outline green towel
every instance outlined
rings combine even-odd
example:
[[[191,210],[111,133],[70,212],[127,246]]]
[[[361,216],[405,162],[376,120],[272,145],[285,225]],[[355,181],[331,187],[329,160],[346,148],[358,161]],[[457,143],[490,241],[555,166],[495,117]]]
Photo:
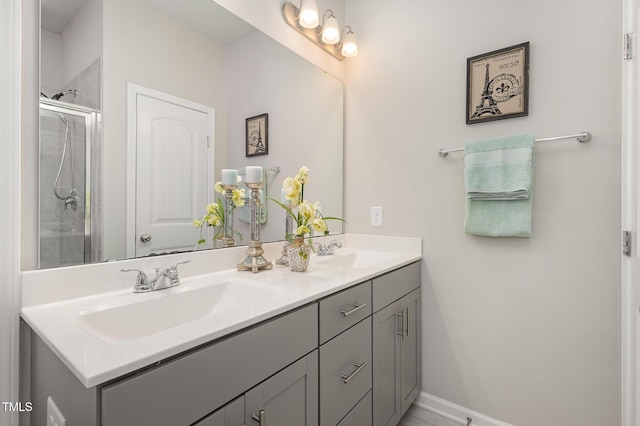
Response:
[[[466,143],[465,148],[465,185],[466,197],[465,232],[469,234],[497,237],[531,237],[531,222],[534,156],[534,137],[530,135],[517,135]]]

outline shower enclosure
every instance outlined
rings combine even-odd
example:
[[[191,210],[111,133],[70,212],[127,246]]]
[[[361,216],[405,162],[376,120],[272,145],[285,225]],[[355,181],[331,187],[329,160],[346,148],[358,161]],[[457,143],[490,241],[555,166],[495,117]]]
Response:
[[[90,262],[92,258],[91,187],[92,143],[96,135],[97,112],[89,108],[41,96],[40,101],[39,193],[39,220],[38,227],[39,245],[38,254],[38,268],[47,268],[80,264]]]

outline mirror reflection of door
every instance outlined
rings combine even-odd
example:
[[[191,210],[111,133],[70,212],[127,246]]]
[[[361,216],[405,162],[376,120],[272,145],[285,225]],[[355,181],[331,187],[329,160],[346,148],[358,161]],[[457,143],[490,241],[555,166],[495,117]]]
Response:
[[[130,120],[134,118],[129,134],[130,153],[135,153],[135,183],[128,176],[128,191],[135,192],[135,198],[128,194],[129,205],[135,208],[135,214],[128,212],[128,217],[135,220],[135,226],[128,226],[127,238],[134,246],[136,257],[152,254],[198,249],[206,246],[196,246],[201,232],[193,226],[193,220],[203,215],[213,187],[213,132],[214,112],[212,108],[130,84],[130,104],[136,110],[129,112]],[[131,145],[135,143],[135,151]]]

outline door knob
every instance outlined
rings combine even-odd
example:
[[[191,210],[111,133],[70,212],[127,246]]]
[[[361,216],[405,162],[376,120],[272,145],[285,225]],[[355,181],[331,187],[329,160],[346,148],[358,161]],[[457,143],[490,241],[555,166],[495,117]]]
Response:
[[[142,234],[140,237],[140,241],[144,243],[151,241],[151,235],[147,234]]]

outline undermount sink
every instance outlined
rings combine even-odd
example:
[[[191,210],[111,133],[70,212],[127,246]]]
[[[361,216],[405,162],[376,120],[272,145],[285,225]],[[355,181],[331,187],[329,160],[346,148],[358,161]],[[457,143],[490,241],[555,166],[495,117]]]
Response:
[[[243,279],[235,279],[204,285],[183,285],[169,289],[148,293],[128,294],[120,301],[80,311],[76,321],[81,328],[102,340],[109,342],[129,341],[151,335],[175,327],[234,309],[244,308],[252,302],[272,295],[283,290],[279,287]]]
[[[333,255],[321,257],[320,256],[322,264],[346,268],[359,269],[369,267],[382,262],[390,260],[398,256],[398,253],[375,251],[360,250],[354,251],[347,249],[336,249]]]

